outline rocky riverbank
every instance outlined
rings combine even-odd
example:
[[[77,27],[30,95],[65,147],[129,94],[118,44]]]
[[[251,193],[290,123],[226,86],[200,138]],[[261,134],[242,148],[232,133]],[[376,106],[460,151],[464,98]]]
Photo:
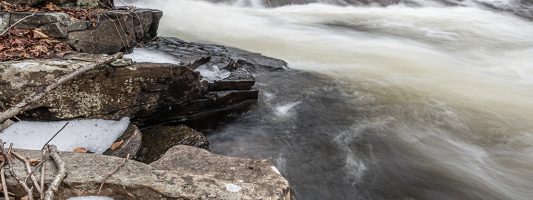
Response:
[[[192,43],[173,38],[157,37],[158,23],[163,14],[158,10],[127,7],[111,9],[112,1],[41,1],[23,2],[10,0],[1,2],[11,5],[25,4],[36,7],[53,5],[59,8],[57,12],[38,10],[32,12],[2,11],[0,15],[0,32],[8,33],[12,28],[39,33],[70,46],[74,51],[58,57],[9,60],[0,63],[0,101],[5,111],[18,105],[37,93],[43,92],[44,96],[32,102],[28,102],[22,113],[2,123],[5,132],[13,131],[10,125],[19,121],[52,121],[94,119],[116,120],[129,118],[131,122],[102,155],[92,154],[91,146],[81,146],[74,149],[60,149],[69,174],[57,194],[60,199],[95,194],[104,176],[125,158],[133,158],[119,172],[108,180],[101,194],[118,199],[292,199],[289,184],[270,162],[220,156],[207,152],[209,143],[203,134],[189,127],[201,130],[233,118],[257,101],[259,91],[254,88],[254,73],[283,70],[287,67],[284,61],[237,49],[211,44]],[[63,8],[76,9],[100,9],[92,18],[85,20],[77,19],[67,12],[62,12]],[[11,178],[8,182],[8,189],[18,198],[24,196],[24,190]],[[40,151],[16,150],[29,158],[40,159]],[[52,181],[55,168],[51,164],[45,176],[46,184]],[[26,175],[23,163],[14,163],[15,173]],[[47,91],[50,86],[72,74],[76,76]],[[101,62],[110,59],[110,53],[119,58],[108,62]],[[64,134],[57,137],[76,138]],[[116,54],[121,52],[126,53],[124,57]],[[19,133],[21,138],[30,134]],[[88,66],[97,66],[86,71]],[[10,138],[3,138],[8,144]]]

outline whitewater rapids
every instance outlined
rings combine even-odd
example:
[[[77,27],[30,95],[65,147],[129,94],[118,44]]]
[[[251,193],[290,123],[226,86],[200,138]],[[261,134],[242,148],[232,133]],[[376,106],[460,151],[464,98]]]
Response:
[[[134,4],[144,7],[158,8],[165,11],[159,34],[194,41],[218,43],[261,53],[268,56],[284,59],[294,71],[258,76],[257,86],[262,92],[260,104],[239,120],[210,135],[213,151],[228,155],[272,159],[280,170],[290,181],[299,199],[508,199],[527,200],[533,197],[533,23],[526,18],[507,12],[493,11],[473,3],[456,6],[444,6],[435,1],[417,0],[417,6],[402,4],[386,6],[342,6],[319,3],[268,8],[260,1],[220,3],[186,0],[146,0]],[[513,7],[518,1],[488,1],[497,6]]]

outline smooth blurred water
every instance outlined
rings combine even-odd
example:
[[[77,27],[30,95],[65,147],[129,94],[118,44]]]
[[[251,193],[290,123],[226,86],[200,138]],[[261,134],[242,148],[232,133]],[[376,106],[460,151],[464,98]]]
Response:
[[[516,1],[461,1],[454,4],[441,1],[419,0],[415,3],[403,1],[385,7],[369,4],[359,7],[333,2],[285,6],[276,8],[265,8],[265,1],[221,3],[188,0],[174,1],[163,0],[147,1],[137,3],[137,5],[162,9],[165,13],[160,30],[161,34],[193,41],[212,42],[258,52],[286,60],[293,71],[270,74],[258,74],[256,87],[262,91],[259,104],[237,121],[222,128],[209,136],[212,151],[227,155],[271,159],[289,180],[300,199],[531,199],[533,195],[533,61],[533,25],[523,14],[529,12],[527,4]]]

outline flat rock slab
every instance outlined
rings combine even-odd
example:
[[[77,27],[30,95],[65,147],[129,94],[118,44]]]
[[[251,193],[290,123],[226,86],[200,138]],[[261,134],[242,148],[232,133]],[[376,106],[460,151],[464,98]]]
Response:
[[[180,145],[172,148],[160,159],[149,165],[130,160],[116,173],[107,180],[100,195],[118,199],[236,199],[244,199],[287,200],[291,199],[289,184],[267,160],[254,160],[216,155],[205,150],[194,147]],[[122,159],[114,157],[89,154],[81,154],[64,152],[60,154],[66,165],[69,174],[61,185],[57,195],[57,199],[66,199],[70,197],[79,196],[95,195],[101,182],[107,174],[113,171],[115,167],[122,163]],[[49,161],[46,167],[45,181],[48,185],[51,181],[56,172],[56,167]],[[9,191],[15,193],[19,197],[25,193],[13,179],[8,178]],[[18,150],[14,150],[28,158],[40,158],[41,153],[37,151]],[[20,175],[26,175],[25,168],[21,162],[16,162],[14,166],[15,172]],[[38,171],[37,176],[41,176]]]
[[[199,98],[205,92],[201,83],[199,74],[187,67],[169,64],[153,64],[146,63],[120,67],[105,66],[87,73],[57,88],[32,107],[36,109],[26,112],[28,116],[35,119],[53,120],[58,119],[85,118],[118,119],[125,117],[137,117],[151,114],[161,110],[166,110],[170,107],[185,103],[191,99]],[[7,62],[0,62],[0,101],[8,105],[14,105],[46,83],[72,72],[81,67],[95,62],[105,55],[74,54],[66,57],[66,59],[30,60]]]

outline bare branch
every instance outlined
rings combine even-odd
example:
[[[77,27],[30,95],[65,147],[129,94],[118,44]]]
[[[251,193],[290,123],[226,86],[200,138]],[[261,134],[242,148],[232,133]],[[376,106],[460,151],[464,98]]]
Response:
[[[110,177],[118,171],[120,167],[121,167],[126,164],[127,161],[129,160],[130,156],[128,153],[127,156],[121,164],[119,165],[110,173],[104,178],[100,186],[96,195],[96,196],[100,196],[99,195],[105,183],[109,177]]]
[[[1,181],[2,185],[2,189],[4,194],[4,198],[7,199],[9,199],[9,193],[7,187],[7,185],[5,177],[5,162],[2,162],[0,172]]]
[[[59,134],[69,123],[70,122],[66,122],[64,126],[52,136],[53,137],[49,139],[43,146],[41,150],[44,150],[44,148]]]
[[[54,196],[54,192],[57,192],[60,185],[60,184],[67,175],[67,171],[64,163],[59,154],[57,147],[54,145],[49,145],[50,156],[58,167],[58,173],[55,177],[54,179],[49,186],[49,187],[45,193],[44,198],[44,200],[53,200]]]
[[[0,35],[1,36],[2,36],[8,32],[8,31],[21,22],[29,18],[29,17],[36,16],[34,15],[38,12],[34,12],[30,15],[26,16],[23,18],[19,20],[10,26],[3,32]]]
[[[32,170],[31,167],[30,162],[25,158],[19,154],[13,151],[10,153],[15,156],[17,158],[25,163],[26,168],[28,175],[31,179],[33,183],[34,186],[39,193],[39,194],[43,194],[44,191],[43,190],[38,183],[36,179],[33,175],[30,174]],[[26,178],[24,182],[26,182],[27,179]]]

